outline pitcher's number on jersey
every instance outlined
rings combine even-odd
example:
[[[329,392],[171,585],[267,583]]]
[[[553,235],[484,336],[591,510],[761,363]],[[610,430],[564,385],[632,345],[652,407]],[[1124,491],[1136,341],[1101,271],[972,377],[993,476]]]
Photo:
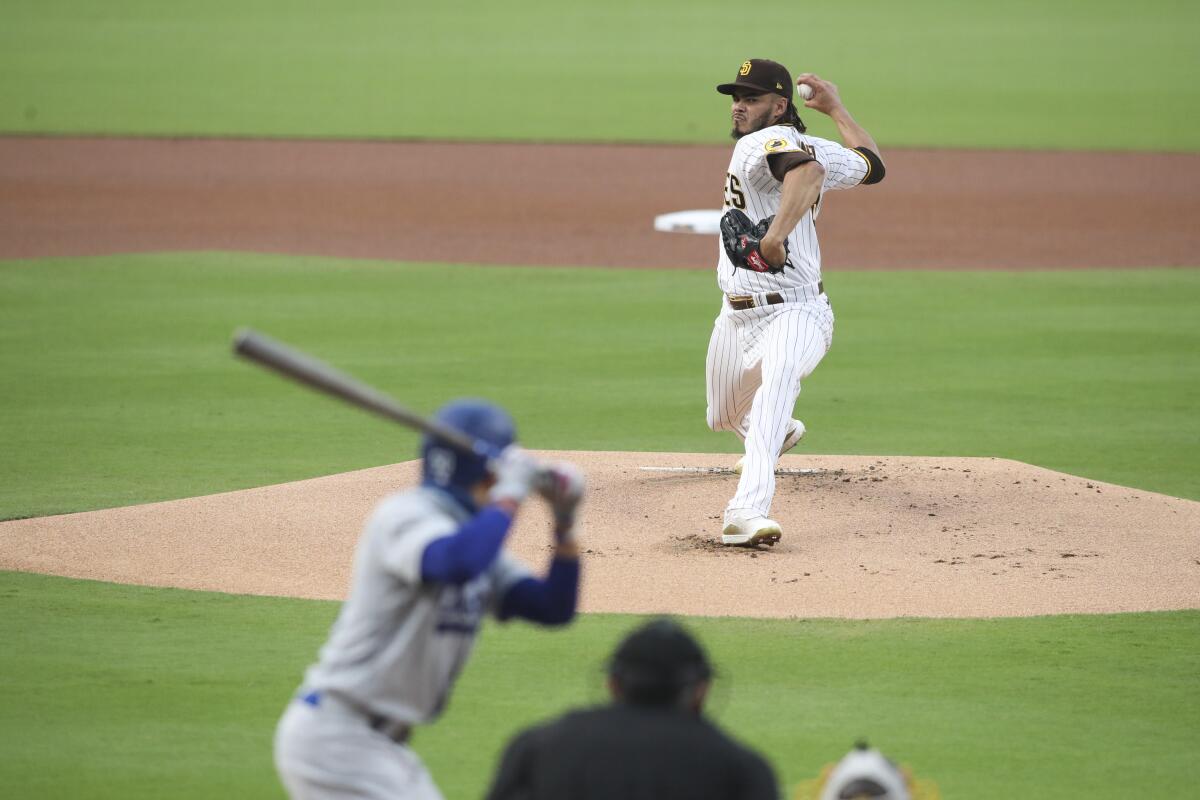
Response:
[[[745,209],[746,205],[745,196],[741,190],[740,183],[737,177],[730,173],[727,173],[727,180],[725,184],[725,195],[724,200],[726,206],[731,206],[741,209]]]

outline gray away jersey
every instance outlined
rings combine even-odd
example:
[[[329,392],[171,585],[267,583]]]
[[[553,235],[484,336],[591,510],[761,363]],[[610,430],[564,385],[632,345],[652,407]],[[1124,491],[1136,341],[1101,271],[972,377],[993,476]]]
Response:
[[[734,268],[718,238],[718,284],[723,292],[735,295],[770,292],[818,284],[821,279],[820,251],[814,223],[820,212],[821,200],[826,191],[856,187],[869,175],[870,167],[864,156],[835,142],[801,133],[792,126],[775,125],[747,135],[737,141],[725,179],[724,209],[741,208],[755,223],[778,212],[783,184],[771,173],[767,156],[774,153],[808,152],[825,168],[823,184],[817,201],[796,226],[788,238],[789,267],[775,275]]]
[[[357,548],[351,589],[317,662],[306,673],[304,690],[335,690],[377,714],[411,724],[427,722],[439,716],[453,683],[471,652],[484,612],[496,613],[501,597],[517,582],[531,575],[527,568],[504,551],[481,576],[463,586],[421,583],[421,560],[425,547],[433,540],[453,533],[471,516],[442,492],[422,487],[392,495],[380,503],[369,520]]]

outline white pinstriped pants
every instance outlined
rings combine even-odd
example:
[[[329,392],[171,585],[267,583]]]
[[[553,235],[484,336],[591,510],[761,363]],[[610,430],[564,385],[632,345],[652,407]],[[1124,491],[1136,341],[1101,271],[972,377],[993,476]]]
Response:
[[[768,517],[775,490],[774,468],[791,420],[801,381],[813,372],[832,344],[834,314],[826,296],[820,295],[808,300],[732,311],[723,300],[721,312],[715,320],[706,363],[708,412],[708,425],[713,431],[732,430],[745,442],[745,460],[736,493],[725,510],[751,510]]]

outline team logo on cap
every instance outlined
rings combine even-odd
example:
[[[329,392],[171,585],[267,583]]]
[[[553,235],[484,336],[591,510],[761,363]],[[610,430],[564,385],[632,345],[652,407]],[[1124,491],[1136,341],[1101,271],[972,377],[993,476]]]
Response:
[[[442,486],[448,486],[452,482],[457,460],[454,452],[446,448],[436,447],[430,449],[426,458],[428,470],[435,484]]]
[[[784,88],[781,84],[777,82],[775,85],[776,89],[782,91],[784,90]]]
[[[739,71],[739,76],[745,76],[749,74],[752,66],[750,61],[746,60],[742,65]]]

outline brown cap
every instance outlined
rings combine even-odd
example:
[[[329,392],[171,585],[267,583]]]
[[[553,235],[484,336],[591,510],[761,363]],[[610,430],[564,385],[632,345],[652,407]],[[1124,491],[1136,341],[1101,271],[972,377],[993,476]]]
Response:
[[[717,91],[723,94],[731,95],[739,90],[745,90],[760,93],[773,93],[786,97],[790,102],[793,98],[794,86],[789,72],[781,63],[765,59],[749,59],[742,64],[734,81],[716,86]]]

